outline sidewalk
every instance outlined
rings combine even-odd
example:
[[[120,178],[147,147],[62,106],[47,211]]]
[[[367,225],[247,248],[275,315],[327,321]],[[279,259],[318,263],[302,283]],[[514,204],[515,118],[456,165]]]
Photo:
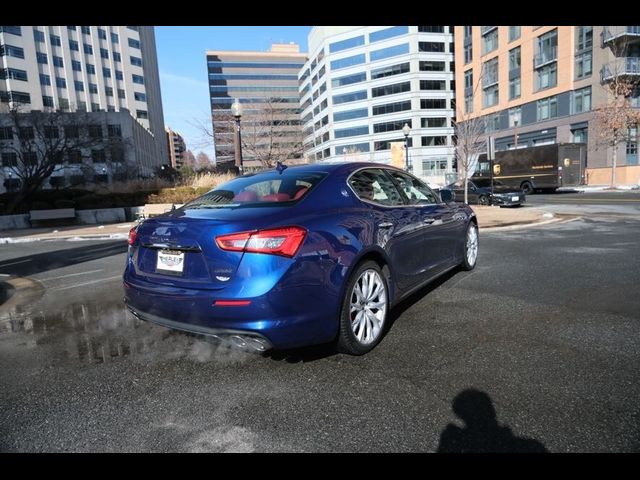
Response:
[[[51,240],[67,240],[71,241],[90,240],[113,240],[117,239],[126,240],[130,229],[134,226],[134,222],[101,225],[97,226],[71,226],[48,228],[37,228],[0,231],[0,244],[7,243],[18,243]],[[509,208],[501,208],[493,206],[472,206],[477,215],[479,225],[481,229],[519,225],[535,224],[542,222],[548,222],[553,216],[540,209],[531,207]]]

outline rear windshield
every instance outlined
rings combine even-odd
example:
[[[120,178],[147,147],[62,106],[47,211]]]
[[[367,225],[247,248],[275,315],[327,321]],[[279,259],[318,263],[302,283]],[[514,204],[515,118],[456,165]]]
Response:
[[[185,205],[183,209],[228,208],[250,206],[280,206],[291,205],[306,196],[328,173],[322,172],[297,172],[293,170],[280,173],[276,171],[243,176],[220,185],[213,190]]]

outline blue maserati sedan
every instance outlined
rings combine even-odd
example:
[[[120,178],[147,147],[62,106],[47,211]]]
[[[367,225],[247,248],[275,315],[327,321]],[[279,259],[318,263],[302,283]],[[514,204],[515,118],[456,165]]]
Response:
[[[262,351],[333,342],[338,351],[359,356],[373,349],[385,334],[392,306],[433,279],[454,268],[474,269],[478,252],[478,226],[474,211],[466,205],[452,202],[450,192],[435,193],[423,182],[402,170],[379,163],[353,163],[319,164],[285,167],[233,179],[174,211],[146,220],[130,231],[128,257],[123,279],[126,304],[135,317],[170,328],[212,336],[231,341],[241,347]]]

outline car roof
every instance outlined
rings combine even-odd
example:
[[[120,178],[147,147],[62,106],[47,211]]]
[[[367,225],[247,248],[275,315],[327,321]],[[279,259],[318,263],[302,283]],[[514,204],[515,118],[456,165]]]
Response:
[[[342,161],[324,161],[310,164],[292,165],[287,165],[287,170],[291,169],[297,172],[303,172],[307,171],[312,172],[323,171],[328,172],[353,171],[362,168],[370,167],[371,168],[379,168],[383,167],[392,169],[402,171],[396,167],[388,164],[377,162],[364,162]],[[274,168],[274,169],[265,170],[260,172],[256,172],[256,174],[274,172],[278,170]]]

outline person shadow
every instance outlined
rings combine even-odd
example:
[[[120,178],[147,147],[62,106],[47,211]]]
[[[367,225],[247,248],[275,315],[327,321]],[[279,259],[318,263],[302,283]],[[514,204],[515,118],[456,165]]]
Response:
[[[537,440],[515,436],[510,427],[498,424],[496,412],[490,396],[484,392],[474,389],[466,389],[458,394],[453,400],[452,409],[456,416],[464,422],[465,426],[460,427],[452,423],[448,424],[442,432],[437,452],[442,453],[548,453],[546,447]]]

